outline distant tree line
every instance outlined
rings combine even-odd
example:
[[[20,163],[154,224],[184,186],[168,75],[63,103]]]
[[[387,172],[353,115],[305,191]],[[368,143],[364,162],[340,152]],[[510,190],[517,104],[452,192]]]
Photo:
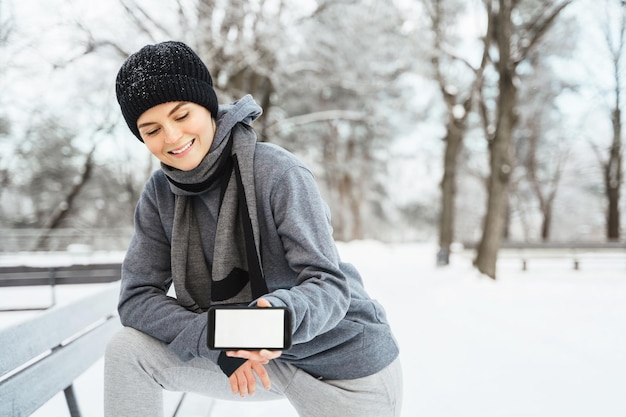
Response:
[[[552,240],[555,233],[574,239],[564,215],[577,220],[584,215],[554,207],[578,194],[593,217],[587,223],[597,230],[598,216],[603,219],[602,239],[621,240],[620,214],[623,210],[622,81],[625,8],[621,1],[604,0],[592,21],[602,35],[604,49],[597,63],[613,75],[609,84],[591,79],[583,86],[558,69],[585,65],[577,53],[581,16],[568,12],[575,5],[573,0],[420,0],[389,2],[374,0],[320,0],[306,4],[293,0],[212,0],[176,1],[159,4],[145,0],[116,0],[95,11],[76,0],[41,2],[42,10],[25,12],[15,0],[0,0],[0,73],[2,93],[0,103],[0,229],[35,228],[44,230],[32,248],[46,249],[46,231],[61,228],[116,228],[132,226],[132,211],[147,178],[157,165],[126,130],[115,103],[113,84],[117,68],[127,56],[145,44],[170,39],[185,41],[198,51],[212,72],[220,102],[230,102],[250,92],[265,110],[256,127],[261,140],[277,143],[296,153],[314,170],[331,210],[337,240],[369,239],[398,240],[439,236],[438,263],[447,264],[455,240],[478,241],[475,265],[480,271],[494,278],[498,250],[503,239]],[[439,198],[406,185],[392,175],[395,167],[412,165],[418,169],[432,164],[430,183],[439,186]],[[565,109],[567,100],[595,107],[592,113],[608,124],[605,130],[574,126]],[[399,137],[413,137],[419,150],[407,153],[397,145]],[[586,104],[584,94],[595,90],[593,101]],[[429,125],[426,136],[414,133]],[[598,233],[580,233],[588,238],[598,238]],[[584,181],[575,167],[585,169]],[[431,162],[433,153],[441,162]]]

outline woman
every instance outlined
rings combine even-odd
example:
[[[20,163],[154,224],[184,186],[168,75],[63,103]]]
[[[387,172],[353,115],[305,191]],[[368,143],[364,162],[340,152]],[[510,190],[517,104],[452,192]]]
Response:
[[[230,105],[218,106],[210,73],[197,55],[185,43],[166,42],[142,48],[126,60],[117,74],[116,91],[121,110],[130,130],[161,162],[161,168],[148,180],[135,212],[135,232],[123,263],[119,314],[124,327],[109,343],[105,357],[105,416],[162,416],[162,389],[195,392],[217,398],[288,399],[301,416],[400,416],[402,380],[397,346],[381,306],[367,295],[358,272],[350,265],[340,261],[332,236],[328,208],[321,198],[311,172],[290,153],[274,145],[258,142],[251,124],[262,112],[250,95]],[[292,316],[292,347],[283,351],[218,351],[207,348],[207,311],[210,306],[235,303],[263,307],[286,307]],[[257,378],[264,388],[257,390]]]

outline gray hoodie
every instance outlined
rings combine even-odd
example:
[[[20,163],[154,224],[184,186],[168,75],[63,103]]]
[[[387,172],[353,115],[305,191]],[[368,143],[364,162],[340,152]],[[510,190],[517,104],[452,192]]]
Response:
[[[277,360],[291,363],[314,376],[329,379],[352,379],[371,375],[386,367],[398,356],[398,348],[381,306],[367,295],[360,276],[354,267],[340,260],[332,235],[329,210],[320,195],[312,173],[290,153],[274,144],[257,143],[254,163],[256,202],[261,239],[260,252],[262,266],[269,293],[265,297],[274,306],[286,306],[292,313],[292,347],[284,352]],[[207,349],[207,315],[194,313],[178,305],[175,298],[167,295],[172,280],[170,268],[170,246],[174,213],[174,195],[163,172],[158,169],[146,184],[135,213],[135,232],[123,264],[119,311],[123,325],[138,329],[162,341],[183,360],[204,356],[217,363],[219,352]],[[207,262],[212,262],[213,248],[220,190],[216,187],[194,197],[194,205],[204,244],[203,249]],[[232,104],[220,107],[214,146],[228,136],[232,127],[241,120],[249,124],[260,115],[261,109],[249,95]]]

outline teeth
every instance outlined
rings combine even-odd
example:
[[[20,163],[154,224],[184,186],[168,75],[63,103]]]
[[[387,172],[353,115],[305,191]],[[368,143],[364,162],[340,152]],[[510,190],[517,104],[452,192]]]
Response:
[[[172,154],[179,154],[185,151],[190,148],[193,143],[193,140],[186,145],[182,148],[178,150],[172,151],[169,152]]]

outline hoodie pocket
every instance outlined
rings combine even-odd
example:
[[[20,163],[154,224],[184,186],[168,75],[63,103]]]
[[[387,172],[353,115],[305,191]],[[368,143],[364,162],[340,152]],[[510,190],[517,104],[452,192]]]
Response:
[[[364,325],[350,320],[344,319],[333,329],[316,337],[308,342],[292,346],[290,349],[284,352],[283,358],[289,360],[293,360],[304,363],[315,362],[319,360],[324,360],[327,364],[332,363],[333,359],[337,357],[344,358],[352,352],[358,351],[363,349],[364,341]]]

